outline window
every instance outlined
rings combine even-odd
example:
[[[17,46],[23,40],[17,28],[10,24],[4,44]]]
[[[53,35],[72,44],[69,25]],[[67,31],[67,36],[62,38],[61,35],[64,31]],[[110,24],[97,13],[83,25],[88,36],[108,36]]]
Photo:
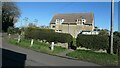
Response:
[[[61,32],[63,30],[58,30]]]
[[[77,22],[77,20],[74,21]]]
[[[83,24],[87,26],[92,26],[92,24]]]
[[[65,22],[64,21],[63,17],[61,20],[61,23]]]
[[[55,26],[52,26],[52,28],[55,28]]]
[[[78,19],[74,21],[77,22],[77,23],[82,21]]]
[[[56,22],[59,23],[63,23],[64,21],[63,17],[62,19],[56,19]]]
[[[85,24],[85,22],[81,22],[84,24]]]
[[[82,22],[83,24],[86,23],[86,19],[82,19]]]
[[[60,22],[59,21],[59,19],[56,19],[56,23]]]
[[[78,22],[80,22],[78,18],[77,20],[74,21],[78,24],[76,25],[80,25],[80,23]]]
[[[56,30],[56,32],[62,32],[62,30]]]

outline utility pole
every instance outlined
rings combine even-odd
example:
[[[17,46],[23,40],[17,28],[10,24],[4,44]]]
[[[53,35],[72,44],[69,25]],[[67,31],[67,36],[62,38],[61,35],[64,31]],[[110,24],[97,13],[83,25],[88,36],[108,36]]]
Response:
[[[119,24],[118,28],[119,26],[118,30],[120,33],[120,20],[118,19],[118,26]],[[118,46],[118,56],[120,57],[120,46]],[[119,10],[120,6],[120,0],[118,3],[118,12],[120,12],[120,8]],[[119,19],[120,17],[120,13],[118,13],[118,17]],[[119,60],[118,63],[119,68],[120,66],[120,62]],[[120,60],[120,58],[118,59]]]
[[[111,25],[110,29],[111,27],[110,36],[110,54],[113,54],[113,32],[114,20],[114,0],[111,0]]]

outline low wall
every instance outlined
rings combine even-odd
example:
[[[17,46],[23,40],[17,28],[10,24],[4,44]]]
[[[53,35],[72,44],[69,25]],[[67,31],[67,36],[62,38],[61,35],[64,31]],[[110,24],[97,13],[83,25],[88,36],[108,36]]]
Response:
[[[67,48],[68,50],[68,43],[56,43],[53,45],[62,47],[64,48]],[[37,40],[42,43],[43,42],[47,44],[50,44],[51,46],[51,43],[47,42],[44,40]]]
[[[64,48],[67,48],[68,50],[68,43],[56,43],[55,46],[60,46]]]
[[[107,50],[100,49],[100,50],[93,51],[95,52],[106,53],[107,53]],[[77,47],[77,49],[84,50],[92,50],[84,47],[83,47]]]

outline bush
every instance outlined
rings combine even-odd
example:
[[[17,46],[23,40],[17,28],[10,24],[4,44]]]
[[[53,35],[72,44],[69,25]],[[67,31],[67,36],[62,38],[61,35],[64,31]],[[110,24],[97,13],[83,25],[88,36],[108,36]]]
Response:
[[[22,30],[18,28],[14,28],[15,33],[21,34],[21,32]]]
[[[25,38],[28,39],[35,39],[46,40],[48,42],[53,42],[58,43],[56,42],[65,43],[70,43],[72,40],[72,36],[70,34],[64,33],[57,33],[53,31],[55,30],[49,29],[45,29],[31,28],[30,27],[26,29],[25,34]]]
[[[108,53],[110,52],[110,48],[109,44],[110,40],[110,36],[104,35],[83,35],[79,34],[76,40],[76,44],[78,48],[78,46],[85,47],[91,49],[105,49],[109,52]],[[113,48],[114,54],[118,54],[118,49],[120,46],[120,32],[114,32],[113,44]]]
[[[115,54],[118,54],[118,49],[120,46],[120,33],[118,32],[114,32],[114,36],[113,45],[113,50]]]
[[[99,35],[109,35],[109,34],[108,30],[104,29],[105,30],[100,30],[99,33]]]
[[[19,28],[9,27],[7,31],[8,34],[17,34],[15,33],[21,34],[21,30]]]
[[[7,31],[8,34],[14,34],[14,28],[13,27],[9,27]]]
[[[43,29],[37,28],[27,27],[29,28],[25,28],[25,38],[30,38],[37,39],[41,38],[39,39],[44,39],[43,35],[45,35],[45,33],[50,32],[55,32],[53,30],[49,29]],[[38,37],[41,35],[42,35],[42,37]]]
[[[76,40],[76,44],[78,48],[79,46],[91,49],[95,50],[104,49],[102,50],[107,50],[109,45],[109,39],[107,35],[83,35],[79,34]]]

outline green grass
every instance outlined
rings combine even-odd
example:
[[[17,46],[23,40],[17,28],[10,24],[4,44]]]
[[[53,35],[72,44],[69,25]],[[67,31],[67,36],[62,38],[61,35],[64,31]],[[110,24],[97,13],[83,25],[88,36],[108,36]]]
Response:
[[[67,54],[67,56],[68,56],[79,59],[80,60],[91,62],[102,65],[112,65],[116,66],[118,62],[118,56],[117,55],[113,55],[105,53],[97,53],[92,51],[80,50],[76,50],[72,52]],[[54,50],[55,51],[51,51],[49,47],[51,45],[43,43],[42,43],[35,41],[34,40],[34,44],[31,48],[30,45],[30,40],[22,39],[22,41],[18,44],[17,45],[17,40],[15,39],[9,39],[8,42],[14,45],[26,48],[39,52],[41,52],[54,55],[61,52],[65,51],[67,49],[60,47],[56,46]]]
[[[30,40],[22,39],[20,43],[18,44],[16,39],[9,39],[9,41],[8,39],[9,43],[14,45],[26,48],[31,49],[38,52],[41,52],[49,54],[53,54],[54,55],[61,52],[65,51],[66,49],[59,46],[55,46],[54,49],[54,51],[51,51],[50,49],[50,45],[45,43],[38,42],[35,40],[34,39],[34,43],[32,47],[30,47]]]
[[[72,52],[67,54],[67,56],[68,56],[79,59],[80,60],[91,62],[96,63],[102,65],[109,65],[116,66],[118,63],[118,56],[117,55],[113,55],[105,53],[98,53],[91,51],[79,50],[74,51]]]

